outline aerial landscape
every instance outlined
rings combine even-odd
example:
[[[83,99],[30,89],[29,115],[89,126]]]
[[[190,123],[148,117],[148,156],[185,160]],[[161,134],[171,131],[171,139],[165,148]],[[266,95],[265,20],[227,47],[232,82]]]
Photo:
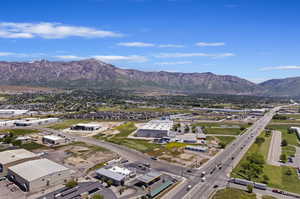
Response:
[[[300,41],[300,2],[291,0],[261,1],[257,0],[49,0],[2,0],[0,5],[0,199],[212,199],[300,199],[300,67],[299,63]]]

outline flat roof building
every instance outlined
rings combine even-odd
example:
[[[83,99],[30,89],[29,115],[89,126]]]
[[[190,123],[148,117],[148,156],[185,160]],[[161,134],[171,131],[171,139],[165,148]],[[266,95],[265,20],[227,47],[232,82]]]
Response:
[[[190,146],[186,146],[185,149],[187,150],[199,152],[207,152],[208,150],[208,148],[204,146],[194,146],[188,145]]]
[[[80,124],[73,125],[71,128],[71,130],[86,131],[95,131],[100,129],[101,127],[101,125],[97,123],[78,123]]]
[[[48,144],[56,145],[58,144],[65,143],[65,138],[53,135],[45,135],[47,136],[43,136],[42,141],[43,143]]]
[[[38,119],[34,119],[31,118],[27,119],[16,122],[15,123],[16,126],[29,126],[38,125],[42,125],[55,122],[59,121],[59,118],[52,118]]]
[[[8,167],[16,165],[30,160],[38,159],[39,157],[40,156],[36,154],[31,152],[24,149],[14,149],[16,150],[11,150],[0,152],[0,176],[6,176],[8,171]]]
[[[114,183],[113,184],[117,186],[122,185],[125,183],[126,176],[122,174],[115,172],[109,169],[103,168],[101,168],[96,171],[96,173],[97,177],[102,179],[103,177],[105,181],[110,180]]]
[[[12,166],[8,168],[8,174],[7,176],[25,191],[32,192],[37,192],[49,187],[62,184],[66,182],[71,179],[72,170],[54,162],[47,159],[39,159],[37,160],[33,160],[25,162]]]
[[[139,182],[139,184],[145,185],[148,186],[159,180],[161,179],[159,178],[163,175],[159,172],[155,171],[150,171],[152,172],[149,172],[144,175],[137,178]]]
[[[169,137],[171,129],[172,129],[173,125],[173,121],[171,120],[154,120],[150,121],[136,131],[136,136],[141,137],[151,137],[156,138]]]

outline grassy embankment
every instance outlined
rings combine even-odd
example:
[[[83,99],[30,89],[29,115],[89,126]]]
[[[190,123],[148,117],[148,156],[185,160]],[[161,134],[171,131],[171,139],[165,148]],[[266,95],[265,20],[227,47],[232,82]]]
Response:
[[[269,187],[272,187],[285,190],[291,192],[300,193],[300,189],[299,188],[300,184],[300,180],[298,177],[296,169],[286,166],[278,166],[268,165],[266,162],[269,150],[271,140],[271,136],[267,136],[264,132],[259,136],[265,138],[265,143],[261,144],[254,143],[250,148],[234,170],[231,174],[232,177],[242,178],[246,178],[243,172],[241,172],[242,170],[242,164],[246,162],[247,158],[250,154],[257,153],[261,154],[264,158],[265,162],[263,166],[263,173],[257,178],[251,180],[259,182],[263,182],[263,175],[267,175],[269,179],[267,183]],[[290,171],[290,174],[288,174],[288,171]]]

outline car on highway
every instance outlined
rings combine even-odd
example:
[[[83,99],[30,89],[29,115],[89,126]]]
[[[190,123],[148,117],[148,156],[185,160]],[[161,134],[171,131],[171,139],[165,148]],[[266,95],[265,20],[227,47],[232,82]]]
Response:
[[[157,160],[157,158],[153,156],[153,157],[150,158],[153,160]]]
[[[187,191],[189,191],[192,187],[192,185],[188,185],[187,187]]]
[[[192,170],[190,169],[187,170],[188,173],[192,173]]]
[[[218,188],[220,186],[218,185],[214,185],[213,188]]]
[[[204,177],[202,177],[201,180],[201,182],[205,182],[206,178]]]

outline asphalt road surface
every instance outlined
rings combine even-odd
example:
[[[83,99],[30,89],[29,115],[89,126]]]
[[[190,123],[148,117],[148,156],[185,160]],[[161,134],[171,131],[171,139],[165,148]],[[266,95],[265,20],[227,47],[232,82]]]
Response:
[[[189,185],[183,186],[175,190],[177,194],[172,199],[207,199],[213,193],[214,189],[214,185],[222,186],[226,186],[229,174],[232,170],[238,163],[253,143],[255,139],[264,129],[270,121],[275,113],[281,108],[277,107],[268,112],[260,119],[253,124],[244,134],[240,136],[213,159],[208,162],[208,164],[204,165],[199,171],[194,174],[194,178],[191,179],[192,183],[191,182],[192,190],[187,191]],[[207,177],[203,183],[200,176],[203,171],[207,173],[205,177]]]
[[[279,161],[280,161],[281,149],[281,141],[282,133],[279,131],[272,131],[272,137],[270,145],[270,147],[268,155],[268,159],[267,160],[268,164],[276,166],[280,166],[281,165]]]

